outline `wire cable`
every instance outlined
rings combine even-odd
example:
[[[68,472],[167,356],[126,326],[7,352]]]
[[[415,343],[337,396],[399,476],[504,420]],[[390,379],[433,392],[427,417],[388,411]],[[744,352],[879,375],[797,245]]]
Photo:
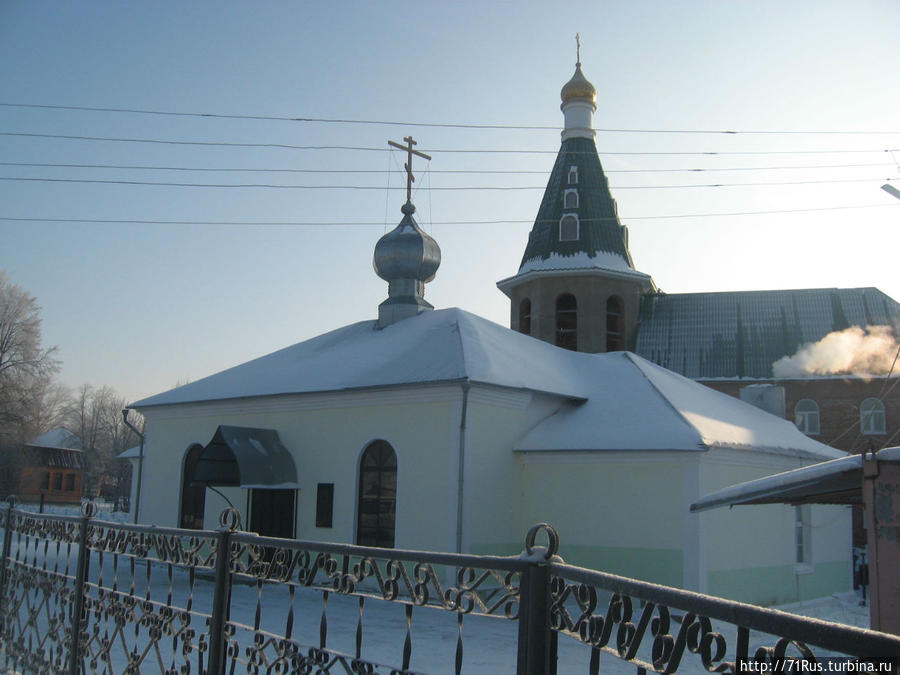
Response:
[[[8,102],[0,102],[2,107],[114,113],[138,114],[145,115],[268,121],[344,124],[380,125],[418,127],[499,130],[560,130],[559,125],[511,125],[460,123],[443,123],[385,120],[316,117],[306,116],[286,116],[168,111],[148,109],[39,104]],[[900,134],[900,131],[884,130],[741,130],[719,129],[639,129],[617,128],[595,128],[596,132],[611,133],[671,134],[712,134],[735,135],[741,134],[770,135],[887,135]]]
[[[120,179],[96,179],[0,176],[0,181],[125,185],[140,186],[200,188],[233,189],[251,189],[336,190],[395,190],[406,189],[401,187],[386,187],[382,185],[318,185],[251,183],[235,183],[231,184],[128,180]],[[890,182],[900,180],[896,178],[861,178],[859,179],[848,179],[722,183],[671,185],[636,185],[610,186],[615,190],[693,189],[706,188],[783,186],[812,185],[843,183],[879,182],[883,180]],[[495,186],[430,186],[426,188],[417,186],[416,192],[423,189],[429,191],[510,191],[545,190],[546,186]]]
[[[120,142],[175,145],[250,148],[266,148],[300,150],[338,150],[388,152],[390,148],[340,145],[298,145],[274,143],[249,143],[214,141],[191,141],[129,137],[111,137],[22,132],[0,132],[0,136],[110,142]],[[866,149],[803,150],[731,151],[694,151],[606,152],[597,151],[600,156],[716,156],[739,155],[776,155],[890,153],[900,151],[896,148],[870,148]],[[461,154],[559,154],[559,148],[543,150],[525,149],[493,149],[423,148],[430,153]],[[594,154],[593,150],[568,154]]]
[[[66,168],[163,171],[204,172],[292,173],[331,174],[385,174],[403,172],[402,168],[394,169],[331,169],[236,167],[201,167],[146,165],[100,164],[38,162],[10,162],[0,161],[0,166],[30,167],[37,168]],[[807,165],[751,167],[730,167],[650,169],[605,169],[604,173],[610,174],[627,173],[707,173],[741,171],[793,170],[854,168],[893,167],[893,163],[858,163],[852,164]],[[429,173],[442,174],[505,175],[548,175],[546,170],[459,169],[458,169],[432,169]]]
[[[0,216],[1,222],[26,222],[100,224],[176,225],[255,226],[383,226],[384,222],[366,221],[243,221],[208,220],[172,220],[117,218],[59,218],[8,216]],[[849,205],[833,207],[820,207],[777,210],[682,214],[669,214],[633,216],[621,219],[627,221],[672,219],[766,215],[807,212],[820,212],[875,208],[900,208],[900,204],[882,204]],[[558,222],[554,220],[514,219],[498,219],[494,220],[469,220],[435,221],[431,225],[503,225],[536,224],[544,222]],[[618,222],[619,218],[593,218],[581,220],[585,222],[614,221]]]

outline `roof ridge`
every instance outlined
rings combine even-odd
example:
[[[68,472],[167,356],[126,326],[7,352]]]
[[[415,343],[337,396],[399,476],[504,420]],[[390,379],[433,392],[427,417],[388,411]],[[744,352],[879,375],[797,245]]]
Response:
[[[691,430],[699,439],[698,445],[703,449],[708,450],[710,447],[703,435],[680,411],[648,376],[646,372],[638,364],[635,359],[640,357],[629,351],[623,351],[622,353],[629,362],[641,375],[648,384],[675,414],[677,418]]]

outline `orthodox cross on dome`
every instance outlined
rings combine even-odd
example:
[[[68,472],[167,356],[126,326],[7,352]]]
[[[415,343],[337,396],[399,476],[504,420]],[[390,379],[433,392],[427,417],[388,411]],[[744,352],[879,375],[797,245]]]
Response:
[[[413,149],[413,146],[417,144],[411,136],[402,138],[408,145],[403,145],[389,140],[388,144],[393,147],[406,151],[408,155],[407,163],[404,165],[407,175],[407,203],[411,202],[411,184],[415,180],[412,171],[412,155],[414,154],[428,160],[432,160],[431,156],[419,151]]]
[[[576,47],[577,55],[576,62],[577,66],[581,66],[580,57],[580,34],[576,32]]]

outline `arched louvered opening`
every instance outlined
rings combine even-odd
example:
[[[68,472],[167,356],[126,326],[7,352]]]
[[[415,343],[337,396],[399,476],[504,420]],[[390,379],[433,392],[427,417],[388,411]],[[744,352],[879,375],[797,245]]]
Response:
[[[578,216],[572,214],[564,214],[560,220],[559,239],[561,241],[578,241],[580,233]]]
[[[531,333],[531,315],[532,307],[530,299],[526,298],[520,302],[519,308],[518,327],[519,332],[527,335]]]
[[[556,305],[556,345],[571,350],[577,350],[577,305],[576,298],[571,294],[563,294],[557,298]]]
[[[612,296],[607,300],[606,307],[606,351],[610,352],[624,350],[626,342],[625,327],[625,320],[624,308],[622,300],[616,296]]]

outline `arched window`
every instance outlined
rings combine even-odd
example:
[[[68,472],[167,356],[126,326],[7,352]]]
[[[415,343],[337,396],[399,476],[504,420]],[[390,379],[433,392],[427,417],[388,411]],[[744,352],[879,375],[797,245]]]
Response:
[[[799,430],[808,435],[818,435],[820,432],[820,425],[819,408],[815,401],[808,399],[800,399],[795,406],[795,423]]]
[[[530,299],[526,298],[520,302],[518,328],[519,332],[527,335],[531,333],[531,303]]]
[[[860,405],[860,426],[862,434],[871,435],[881,435],[886,433],[885,408],[883,402],[876,398],[866,398]]]
[[[579,221],[577,216],[573,214],[564,214],[560,220],[559,241],[577,241],[579,238]]]
[[[611,352],[625,349],[625,336],[624,313],[623,303],[620,298],[613,296],[607,300],[606,309],[606,351]]]
[[[577,303],[575,297],[570,294],[563,294],[556,300],[556,345],[571,350],[577,350]]]
[[[188,529],[203,529],[205,504],[205,485],[194,483],[195,469],[200,456],[203,451],[203,446],[194,443],[186,452],[183,464],[181,496],[180,527]]]
[[[569,167],[568,176],[568,184],[571,185],[578,184],[578,169],[577,165],[573,165]]]
[[[357,545],[383,547],[393,547],[395,540],[396,499],[397,487],[397,457],[390,444],[382,440],[375,440],[364,450],[360,463],[358,500]]]
[[[574,209],[578,208],[579,204],[579,197],[577,189],[567,189],[564,194],[564,203],[563,205],[565,209]]]

